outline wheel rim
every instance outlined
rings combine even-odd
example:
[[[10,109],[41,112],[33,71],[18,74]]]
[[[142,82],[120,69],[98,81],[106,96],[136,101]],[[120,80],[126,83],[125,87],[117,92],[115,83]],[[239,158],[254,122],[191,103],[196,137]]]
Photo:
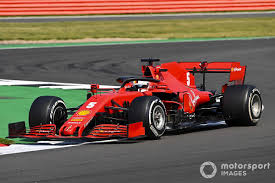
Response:
[[[158,130],[162,130],[165,124],[165,113],[162,107],[158,105],[158,106],[155,107],[153,111],[153,123],[156,129]]]
[[[53,113],[53,122],[54,124],[60,122],[64,117],[65,113],[64,109],[60,106],[56,107],[56,108]]]
[[[251,100],[251,110],[253,117],[258,118],[259,118],[259,117],[261,113],[261,106],[262,108],[261,100],[258,94],[257,94],[253,95],[253,96]]]

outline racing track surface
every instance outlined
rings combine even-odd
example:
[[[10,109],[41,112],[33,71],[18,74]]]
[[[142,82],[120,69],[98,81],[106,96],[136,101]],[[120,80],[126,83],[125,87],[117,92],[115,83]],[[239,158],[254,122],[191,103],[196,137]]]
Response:
[[[55,150],[0,156],[0,180],[6,182],[132,182],[197,182],[273,182],[275,175],[275,124],[273,110],[275,87],[274,71],[275,67],[275,39],[266,39],[264,40],[224,41],[177,43],[126,45],[79,47],[32,49],[10,50],[0,50],[0,78],[70,82],[84,82],[97,81],[109,84],[119,75],[127,75],[138,74],[137,67],[141,65],[137,60],[143,57],[158,57],[166,61],[181,60],[197,60],[207,57],[209,61],[239,61],[248,65],[247,82],[256,84],[261,90],[265,106],[265,112],[260,124],[256,127],[208,128],[192,132],[187,132],[176,135],[168,135],[157,141],[139,141],[135,143],[121,143],[89,145]],[[210,180],[201,177],[199,170],[200,165],[207,160],[213,161],[218,166],[223,163],[271,163],[270,170],[261,170],[250,172],[244,177],[226,177],[218,175]]]

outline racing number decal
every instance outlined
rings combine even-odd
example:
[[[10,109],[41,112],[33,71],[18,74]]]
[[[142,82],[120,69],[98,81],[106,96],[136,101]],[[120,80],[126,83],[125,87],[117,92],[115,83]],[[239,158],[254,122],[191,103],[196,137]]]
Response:
[[[97,102],[91,102],[85,107],[89,109],[94,107]]]
[[[190,86],[190,81],[191,83],[190,78],[190,72],[188,72],[186,73],[187,81],[187,86]]]

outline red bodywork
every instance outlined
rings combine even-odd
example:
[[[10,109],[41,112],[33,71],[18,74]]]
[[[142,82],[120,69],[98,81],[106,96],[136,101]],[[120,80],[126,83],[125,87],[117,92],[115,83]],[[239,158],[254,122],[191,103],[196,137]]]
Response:
[[[107,93],[98,94],[98,85],[91,85],[91,92],[96,94],[92,96],[66,121],[57,132],[54,124],[37,126],[31,129],[26,133],[21,135],[21,137],[38,138],[82,138],[82,137],[95,139],[102,138],[111,138],[113,137],[128,138],[140,137],[145,135],[145,130],[142,121],[137,123],[127,124],[127,120],[124,124],[104,124],[104,122],[92,120],[99,114],[108,112],[110,114],[119,112],[123,112],[123,108],[117,108],[129,104],[136,98],[142,96],[150,96],[162,94],[168,95],[174,95],[178,97],[177,101],[164,98],[162,100],[168,110],[171,104],[178,106],[178,110],[184,110],[185,113],[191,114],[195,112],[197,106],[209,102],[210,97],[214,94],[208,91],[201,91],[196,87],[193,73],[230,73],[230,78],[229,82],[234,82],[234,84],[242,84],[244,81],[246,66],[241,66],[239,62],[214,62],[210,63],[202,62],[171,62],[155,66],[151,64],[142,66],[143,77],[158,80],[160,82],[147,82],[147,87],[138,89],[137,91],[129,91],[128,88],[130,88],[135,84],[135,80],[124,84],[118,91],[114,90],[106,92]],[[223,85],[222,90],[224,91],[227,85]],[[86,128],[91,128],[85,132]],[[96,123],[92,125],[91,123]]]

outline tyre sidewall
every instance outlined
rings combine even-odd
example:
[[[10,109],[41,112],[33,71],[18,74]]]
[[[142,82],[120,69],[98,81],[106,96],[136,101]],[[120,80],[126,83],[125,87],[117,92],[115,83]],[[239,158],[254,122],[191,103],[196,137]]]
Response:
[[[154,123],[153,122],[153,113],[154,109],[158,106],[160,106],[164,112],[164,114],[166,114],[165,107],[163,103],[160,99],[156,97],[157,98],[153,99],[152,100],[149,104],[148,102],[149,108],[149,110],[147,110],[146,119],[144,119],[145,125],[148,128],[147,133],[151,135],[149,136],[155,136],[153,137],[157,138],[161,137],[164,133],[166,129],[166,125],[167,121],[166,119],[166,115],[164,115],[164,124],[161,129],[158,129]]]
[[[262,113],[261,111],[258,117],[253,115],[251,101],[253,99],[254,95],[258,95],[260,99],[261,103],[260,104],[260,109],[262,112],[262,101],[261,97],[260,92],[257,88],[250,88],[249,97],[247,101],[247,104],[246,105],[248,106],[247,111],[249,118],[249,120],[253,123],[257,123],[260,119]]]

